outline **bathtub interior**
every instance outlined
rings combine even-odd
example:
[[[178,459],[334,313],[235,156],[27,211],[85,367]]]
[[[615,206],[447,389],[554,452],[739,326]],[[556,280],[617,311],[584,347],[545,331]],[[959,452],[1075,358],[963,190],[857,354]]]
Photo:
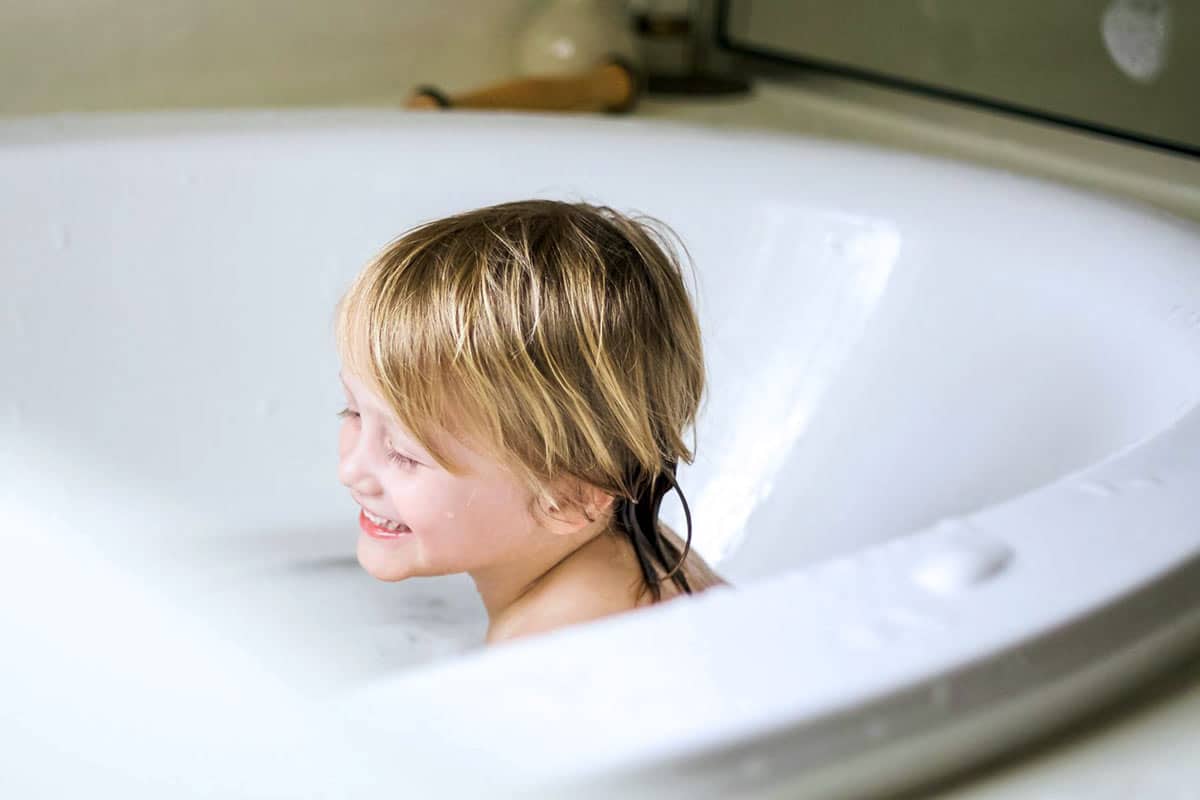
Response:
[[[480,646],[487,623],[468,577],[457,575],[383,584],[363,573],[354,559],[357,509],[335,476],[336,411],[343,407],[331,337],[332,306],[359,266],[388,240],[418,221],[491,203],[531,196],[580,199],[648,213],[672,225],[690,254],[710,373],[709,393],[697,430],[697,461],[680,472],[694,519],[694,545],[737,585],[790,571],[1027,491],[1156,433],[1200,398],[1195,338],[1178,336],[1179,308],[1200,302],[1185,274],[1195,240],[1183,226],[1045,185],[925,159],[816,142],[615,123],[593,128],[551,119],[466,115],[454,121],[348,113],[160,121],[136,117],[11,125],[0,148],[3,280],[0,492],[28,592],[58,592],[62,559],[91,559],[124,575],[159,606],[230,642],[294,685],[331,690]],[[683,513],[672,494],[663,515],[679,531]],[[37,615],[38,597],[8,597]],[[96,614],[108,626],[128,625],[127,616]],[[53,551],[18,542],[53,541]]]

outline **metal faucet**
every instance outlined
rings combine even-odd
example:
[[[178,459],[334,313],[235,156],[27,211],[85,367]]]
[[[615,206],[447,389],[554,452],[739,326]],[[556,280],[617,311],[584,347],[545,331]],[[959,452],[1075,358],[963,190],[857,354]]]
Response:
[[[686,11],[655,9],[653,0],[638,2],[630,3],[634,30],[637,36],[646,77],[645,91],[649,94],[703,96],[741,94],[750,91],[750,81],[731,68],[716,44],[716,15],[719,4],[713,0],[688,0]]]

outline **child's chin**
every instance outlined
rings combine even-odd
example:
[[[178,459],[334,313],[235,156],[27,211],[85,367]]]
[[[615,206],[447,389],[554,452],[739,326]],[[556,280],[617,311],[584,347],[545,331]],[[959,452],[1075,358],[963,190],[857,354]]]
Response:
[[[380,580],[392,582],[404,580],[417,574],[414,554],[409,547],[397,548],[394,544],[380,542],[363,533],[359,538],[356,550],[358,562],[367,573]]]

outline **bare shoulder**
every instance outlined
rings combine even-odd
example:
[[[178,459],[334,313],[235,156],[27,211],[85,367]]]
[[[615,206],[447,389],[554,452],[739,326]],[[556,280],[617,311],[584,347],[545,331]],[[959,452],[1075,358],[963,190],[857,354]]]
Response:
[[[586,552],[565,561],[556,569],[554,577],[523,598],[489,629],[487,640],[488,644],[549,631],[569,625],[582,623],[633,610],[654,601],[643,592],[644,582],[635,555],[623,536],[595,540]],[[689,551],[683,570],[693,594],[715,586],[731,585],[712,569],[694,549]],[[671,579],[662,581],[662,601],[671,600],[683,592]],[[680,553],[684,543],[669,527],[660,523],[663,532]],[[667,571],[660,569],[660,575],[665,576]]]

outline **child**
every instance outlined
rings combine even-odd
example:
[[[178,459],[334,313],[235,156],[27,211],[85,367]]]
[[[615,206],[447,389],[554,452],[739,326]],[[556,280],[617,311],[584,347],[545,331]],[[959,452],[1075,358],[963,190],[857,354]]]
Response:
[[[674,486],[674,465],[695,458],[680,436],[695,419],[704,388],[705,369],[697,320],[671,248],[651,229],[605,206],[531,199],[495,205],[419,225],[395,241],[362,270],[337,306],[336,335],[348,408],[341,413],[339,477],[362,507],[357,558],[365,571],[384,581],[468,571],[489,614],[488,644],[601,617],[726,583],[691,548],[690,512],[680,491],[689,526],[687,543],[655,519],[664,494]]]

